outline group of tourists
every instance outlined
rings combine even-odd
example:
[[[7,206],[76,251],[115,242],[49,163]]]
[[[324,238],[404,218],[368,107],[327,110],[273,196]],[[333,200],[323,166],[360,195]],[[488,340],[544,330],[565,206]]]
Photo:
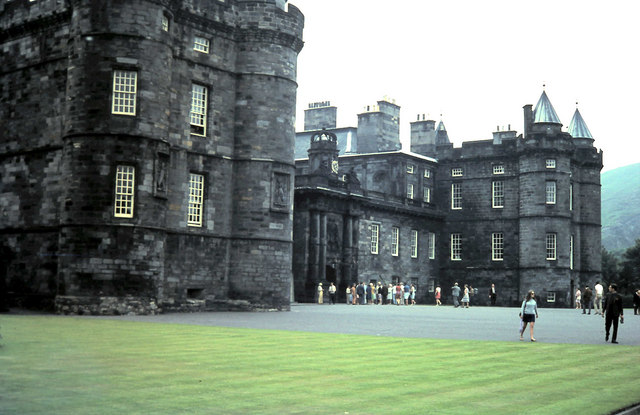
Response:
[[[370,305],[374,304],[379,305],[391,304],[396,305],[416,305],[415,301],[417,289],[413,284],[399,282],[395,285],[391,283],[385,284],[378,282],[377,284],[371,283],[367,284],[361,282],[358,284],[354,284],[346,288],[346,303],[352,305]]]
[[[587,285],[582,292],[578,287],[575,293],[575,299],[576,309],[582,309],[582,314],[591,314],[591,310],[595,309],[595,315],[603,315],[603,308],[604,288],[601,283],[597,281],[592,292],[591,288]]]
[[[473,288],[470,284],[466,284],[461,288],[456,281],[451,288],[452,303],[455,308],[461,307],[462,308],[470,308],[471,298],[478,293],[478,290]],[[492,283],[487,296],[489,297],[491,306],[496,306],[497,294],[495,284]],[[435,290],[435,296],[436,306],[442,305],[441,298],[442,295],[440,286],[437,286]]]

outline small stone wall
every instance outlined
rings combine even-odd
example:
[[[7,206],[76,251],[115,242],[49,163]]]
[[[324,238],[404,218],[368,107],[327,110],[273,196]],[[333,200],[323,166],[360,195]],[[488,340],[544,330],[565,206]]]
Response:
[[[245,300],[228,300],[224,299],[206,300],[188,299],[182,302],[172,301],[166,301],[158,304],[154,298],[148,298],[128,296],[124,297],[102,296],[57,296],[55,300],[55,310],[56,314],[73,315],[154,315],[171,312],[240,311],[288,311],[290,307],[273,308],[266,304],[255,304]]]

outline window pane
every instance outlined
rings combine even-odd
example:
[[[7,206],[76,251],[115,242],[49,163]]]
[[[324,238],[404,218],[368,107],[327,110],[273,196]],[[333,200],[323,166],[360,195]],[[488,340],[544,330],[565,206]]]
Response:
[[[492,208],[500,208],[504,207],[504,181],[493,181],[492,184]]]
[[[451,260],[461,260],[461,235],[459,234],[451,234]]]
[[[391,254],[394,256],[398,256],[399,248],[399,228],[393,226],[392,231],[392,237]]]
[[[197,174],[190,174],[189,185],[188,215],[187,222],[188,226],[202,226],[203,197],[204,193],[204,176]]]
[[[411,233],[411,257],[413,258],[417,258],[418,254],[418,231],[416,230],[412,230]]]
[[[452,183],[452,193],[451,208],[454,209],[460,209],[462,208],[461,203],[462,199],[461,190],[461,183]]]
[[[499,261],[503,260],[504,248],[504,233],[492,233],[492,260]]]
[[[556,260],[556,234],[554,233],[549,233],[547,234],[546,235],[546,259],[549,260]]]
[[[556,182],[554,181],[547,181],[546,184],[546,203],[549,204],[555,204],[556,202]]]
[[[379,240],[379,225],[375,224],[371,224],[371,253],[374,254],[378,254]]]
[[[134,198],[135,172],[135,168],[131,166],[118,165],[116,171],[114,216],[129,218],[133,217]]]
[[[136,106],[137,72],[131,71],[115,70],[113,73],[113,85],[112,108],[112,114],[135,115],[136,113]]]
[[[201,37],[196,36],[194,39],[194,50],[204,53],[209,53],[209,49],[210,43],[208,39]]]
[[[435,233],[430,232],[429,235],[429,259],[435,259]]]
[[[192,84],[192,96],[190,116],[191,130],[191,134],[202,135],[202,136],[206,135],[207,107],[207,98],[208,92],[206,87],[198,84]]]

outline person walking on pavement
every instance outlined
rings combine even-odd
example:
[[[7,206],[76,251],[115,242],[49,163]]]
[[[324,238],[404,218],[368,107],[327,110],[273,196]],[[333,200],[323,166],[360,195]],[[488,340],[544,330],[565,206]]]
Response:
[[[470,293],[469,288],[467,284],[465,284],[464,287],[463,296],[461,301],[462,305],[462,308],[469,308],[470,296],[469,298]]]
[[[497,295],[495,286],[492,282],[489,294],[491,305],[491,306],[495,306],[496,304]]]
[[[332,281],[328,290],[330,298],[330,303],[333,305],[335,305],[336,293],[336,287]]]
[[[586,314],[586,311],[588,308],[589,312],[588,314],[591,314],[591,309],[593,308],[592,299],[592,292],[588,285],[587,287],[586,285],[584,292],[582,294],[582,299],[583,313],[581,314]]]
[[[454,308],[460,307],[459,306],[459,299],[461,290],[457,282],[453,284],[455,285],[451,288]]]
[[[363,305],[365,300],[365,290],[364,283],[360,282],[356,288],[357,302],[358,304]]]
[[[610,328],[613,323],[613,331],[610,343],[617,344],[618,318],[619,318],[620,323],[624,323],[622,297],[617,292],[617,285],[613,283],[609,285],[609,292],[605,298],[603,308],[604,312],[603,316],[605,319],[605,341],[609,341]]]
[[[633,297],[634,315],[640,314],[640,289],[639,289],[635,291]]]
[[[319,304],[323,304],[323,290],[322,283],[319,283],[318,287],[317,288],[317,303]]]
[[[594,287],[595,295],[594,302],[595,314],[600,314],[601,316],[603,311],[602,309],[602,305],[604,290],[603,286],[601,285],[599,281],[597,281],[595,286]]]
[[[535,298],[535,292],[532,290],[530,290],[522,304],[521,308],[521,312],[519,314],[522,320],[522,323],[520,333],[520,340],[523,340],[523,334],[528,323],[530,326],[530,338],[532,342],[536,342],[536,339],[534,337],[534,326],[536,318],[538,318],[537,305]]]

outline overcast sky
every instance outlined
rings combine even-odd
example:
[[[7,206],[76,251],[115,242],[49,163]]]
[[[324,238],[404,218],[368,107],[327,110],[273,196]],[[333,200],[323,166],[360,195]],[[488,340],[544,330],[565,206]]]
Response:
[[[640,6],[636,1],[542,0],[531,2],[512,0],[399,0],[389,1],[367,0],[289,0],[305,14],[304,47],[298,58],[297,131],[303,130],[304,110],[310,102],[329,101],[338,108],[338,127],[357,126],[357,113],[387,96],[401,106],[400,133],[404,148],[408,150],[409,123],[422,113],[437,121],[443,120],[454,146],[459,147],[463,141],[490,139],[497,126],[523,131],[523,105],[537,103],[545,85],[547,94],[565,128],[569,125],[578,101],[578,107],[595,140],[595,146],[604,151],[604,171],[640,162],[639,104],[636,100],[640,94],[640,26],[637,22]]]

